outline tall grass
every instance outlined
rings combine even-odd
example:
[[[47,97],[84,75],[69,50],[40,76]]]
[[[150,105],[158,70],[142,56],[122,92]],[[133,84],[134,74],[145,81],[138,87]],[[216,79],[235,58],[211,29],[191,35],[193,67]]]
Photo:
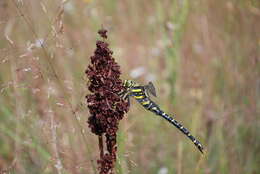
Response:
[[[94,173],[97,169],[95,162],[98,156],[98,142],[87,127],[86,121],[89,116],[84,97],[88,92],[86,87],[87,81],[83,73],[95,48],[96,32],[102,23],[108,28],[114,57],[121,66],[124,78],[131,78],[130,73],[140,67],[144,70],[135,80],[143,84],[152,79],[157,87],[158,96],[155,100],[167,113],[176,115],[176,119],[183,123],[202,143],[208,152],[203,156],[198,153],[196,148],[180,133],[168,123],[146,111],[133,101],[127,117],[121,122],[119,137],[117,173],[188,173],[221,173],[234,174],[241,173],[254,174],[259,173],[260,153],[259,114],[260,108],[260,67],[259,63],[260,51],[260,25],[259,21],[260,5],[258,0],[243,1],[227,0],[211,1],[185,1],[170,0],[158,1],[154,0],[110,1],[65,1],[53,0],[37,1],[36,0],[0,1],[0,171],[18,174],[33,173]]]

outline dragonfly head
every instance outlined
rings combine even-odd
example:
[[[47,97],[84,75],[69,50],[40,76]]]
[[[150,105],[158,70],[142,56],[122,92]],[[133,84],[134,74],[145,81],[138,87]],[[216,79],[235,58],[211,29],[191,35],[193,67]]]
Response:
[[[134,81],[130,80],[124,80],[123,86],[127,88],[129,88],[133,87],[136,83]]]

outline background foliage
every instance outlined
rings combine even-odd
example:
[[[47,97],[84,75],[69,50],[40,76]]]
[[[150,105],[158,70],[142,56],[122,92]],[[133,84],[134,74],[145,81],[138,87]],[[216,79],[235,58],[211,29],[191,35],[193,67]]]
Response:
[[[112,0],[106,1],[92,0],[38,0],[5,0],[0,2],[0,171],[15,174],[35,173],[49,174],[56,173],[61,174],[71,173],[75,174],[94,173],[96,169],[95,161],[98,156],[97,138],[91,133],[86,123],[89,114],[85,104],[85,96],[88,92],[86,87],[87,81],[84,72],[94,51],[97,32],[102,24],[109,30],[108,36],[114,56],[121,67],[124,79],[134,79],[142,84],[152,80],[157,88],[158,97],[154,100],[168,113],[176,113],[176,119],[183,123],[206,147],[207,152],[203,157],[188,139],[165,121],[147,112],[134,101],[126,118],[121,123],[118,141],[118,161],[116,172],[121,174],[126,173],[135,174],[144,173],[165,174],[169,173],[234,174],[240,173],[257,174],[260,170],[260,125],[259,121],[260,101],[260,67],[259,63],[260,53],[260,2],[256,0],[220,0],[216,1],[204,0],[191,1],[187,0],[135,0],[127,1]]]

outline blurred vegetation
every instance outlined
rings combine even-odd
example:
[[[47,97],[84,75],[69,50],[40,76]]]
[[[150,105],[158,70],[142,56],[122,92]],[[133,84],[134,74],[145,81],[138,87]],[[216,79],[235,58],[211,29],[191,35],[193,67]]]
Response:
[[[260,0],[222,0],[214,1],[200,0],[196,1],[182,0],[138,0],[124,1],[114,0],[107,1],[89,0],[39,0],[5,0],[0,2],[0,173],[24,174],[31,173],[43,174],[94,173],[97,168],[95,162],[98,156],[98,139],[90,133],[86,123],[89,114],[85,104],[85,96],[88,92],[86,87],[87,81],[84,72],[94,51],[97,31],[102,25],[109,30],[108,37],[116,60],[121,66],[123,80],[130,78],[142,83],[154,82],[157,88],[158,97],[154,99],[167,113],[171,113],[197,137],[208,150],[202,157],[193,144],[176,129],[163,120],[146,111],[133,100],[128,115],[121,123],[118,139],[118,162],[116,172],[122,174],[138,174],[142,173],[167,174],[197,173],[206,174],[236,174],[240,173],[255,174],[260,173],[260,62]]]

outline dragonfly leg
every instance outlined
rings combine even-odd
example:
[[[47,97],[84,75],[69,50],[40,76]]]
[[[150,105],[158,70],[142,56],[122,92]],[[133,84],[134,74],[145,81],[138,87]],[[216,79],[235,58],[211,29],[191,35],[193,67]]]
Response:
[[[130,96],[128,94],[127,97],[128,106],[130,106],[131,102],[130,104]]]
[[[123,99],[123,100],[127,100],[128,105],[130,106],[130,94],[129,96],[128,91],[123,91],[119,93],[118,92],[119,97]]]
[[[130,106],[130,95],[125,93],[123,97],[122,96],[123,100],[127,100],[128,105]]]
[[[120,97],[123,97],[125,95],[126,91],[122,91],[118,93],[119,98]]]

